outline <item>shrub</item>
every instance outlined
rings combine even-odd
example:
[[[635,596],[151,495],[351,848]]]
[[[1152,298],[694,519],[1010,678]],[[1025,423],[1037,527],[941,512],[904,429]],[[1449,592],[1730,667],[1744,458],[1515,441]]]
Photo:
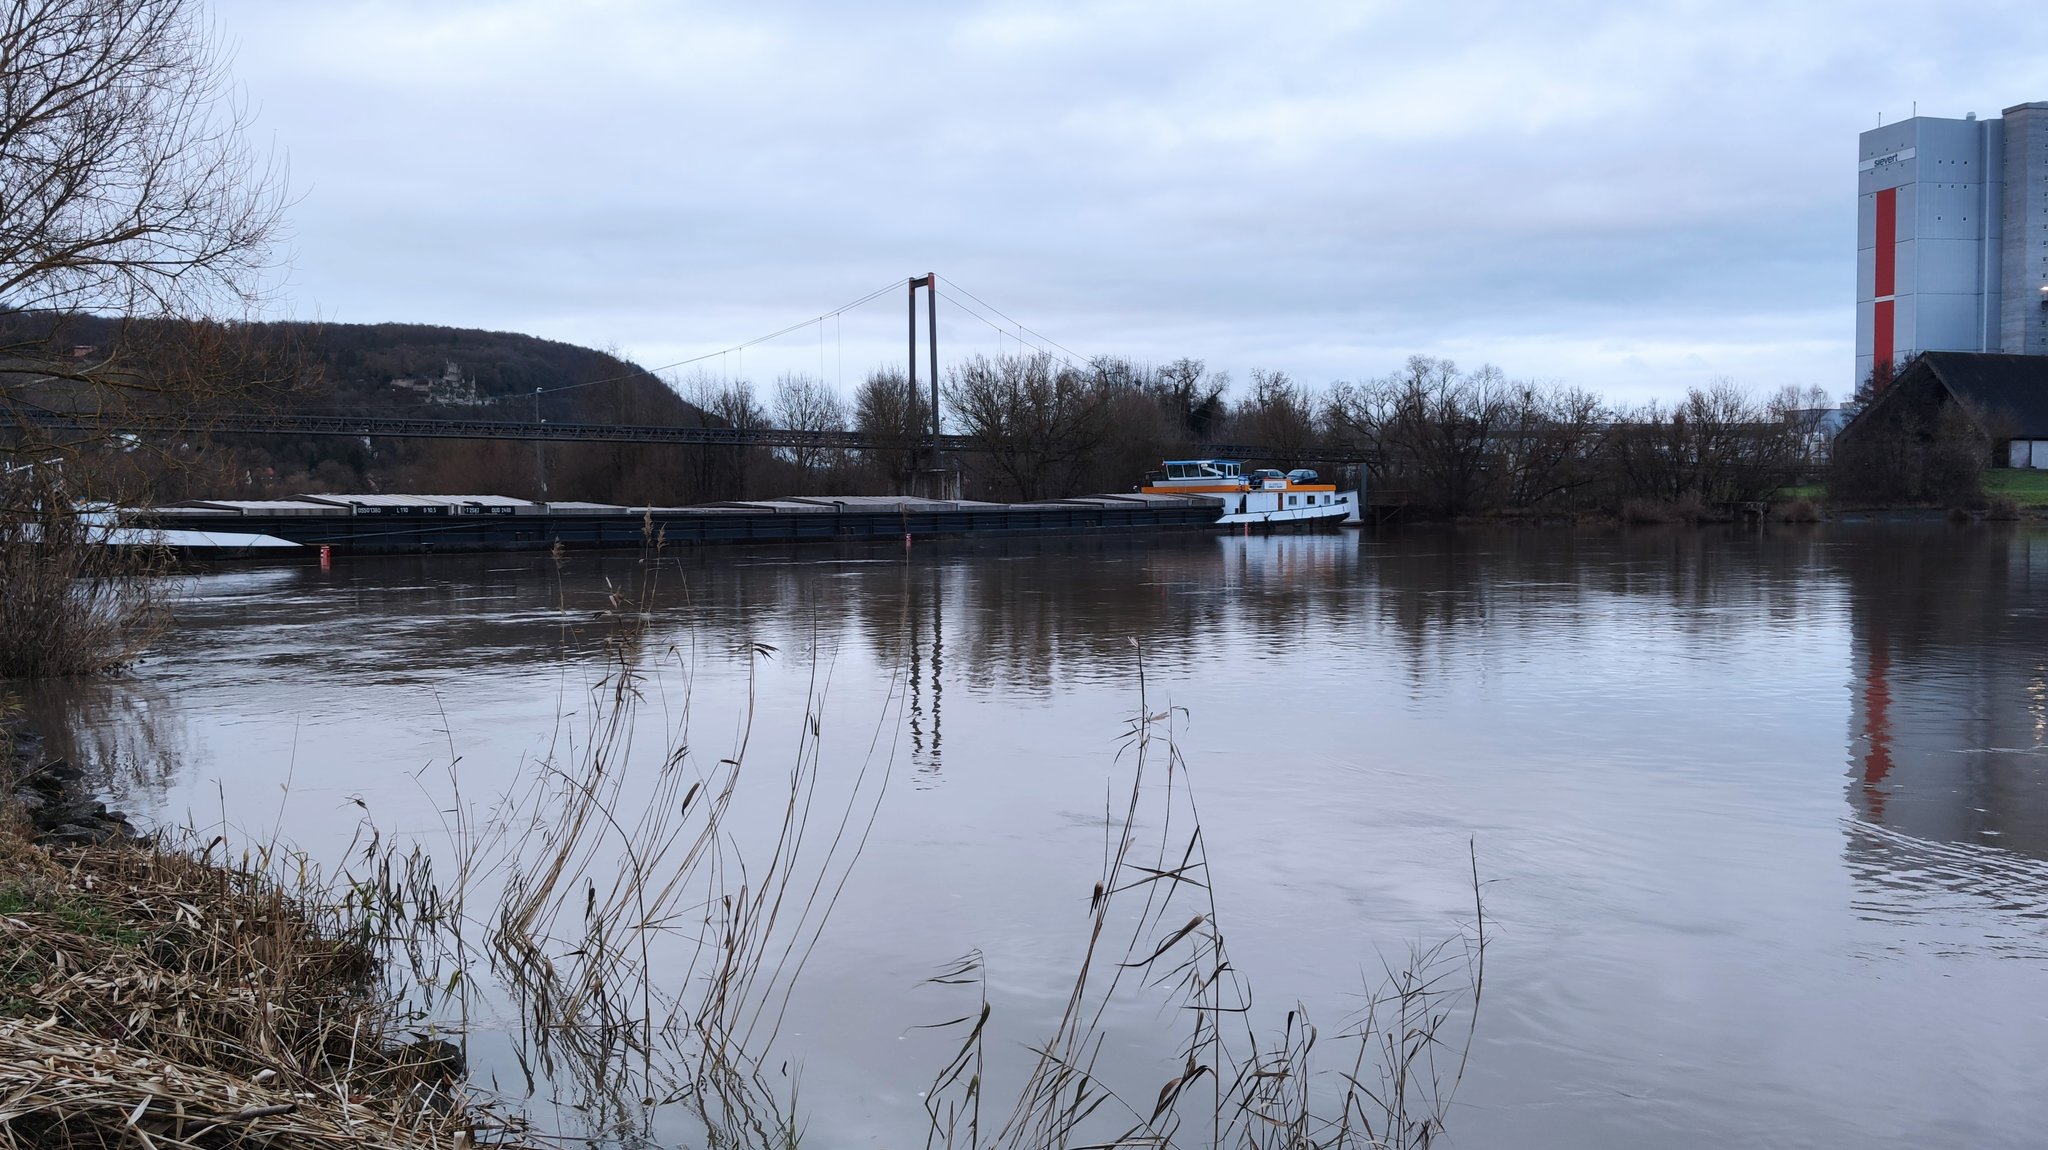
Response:
[[[1790,523],[1814,523],[1821,522],[1823,517],[1817,504],[1812,499],[1798,498],[1776,508],[1776,516],[1780,521]]]
[[[103,672],[131,662],[168,622],[166,608],[168,556],[160,547],[110,545],[110,526],[73,506],[56,484],[23,469],[0,485],[0,678],[29,678]]]
[[[1662,524],[1676,522],[1680,519],[1670,504],[1660,501],[1644,499],[1629,499],[1622,504],[1620,519],[1625,523],[1635,525]]]

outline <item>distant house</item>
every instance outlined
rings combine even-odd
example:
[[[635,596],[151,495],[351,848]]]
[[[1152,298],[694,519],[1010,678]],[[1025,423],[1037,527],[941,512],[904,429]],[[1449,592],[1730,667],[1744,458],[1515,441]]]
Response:
[[[1800,437],[1803,457],[1808,466],[1823,466],[1829,461],[1834,441],[1853,416],[1853,411],[1845,407],[1834,407],[1795,409],[1787,413],[1787,419]]]
[[[466,379],[455,361],[447,359],[443,373],[438,378],[426,376],[393,378],[388,382],[391,388],[412,392],[421,396],[430,404],[445,406],[476,407],[492,402],[478,395],[475,379]]]
[[[1903,435],[1922,444],[1930,443],[1945,424],[1960,420],[1981,444],[1986,465],[2048,469],[2048,356],[1932,351],[1915,358],[1840,432],[1838,450],[1862,441]]]

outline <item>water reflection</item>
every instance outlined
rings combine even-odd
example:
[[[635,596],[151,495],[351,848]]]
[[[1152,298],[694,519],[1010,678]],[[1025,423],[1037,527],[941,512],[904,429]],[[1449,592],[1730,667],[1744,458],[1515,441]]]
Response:
[[[1939,547],[1859,547],[1841,549],[1836,562],[1850,582],[1852,618],[1852,804],[1862,818],[1918,838],[1989,846],[2039,859],[2048,859],[2048,729],[2044,729],[2044,701],[2048,695],[2048,542],[2027,531],[1957,531]]]
[[[1997,1070],[2048,1058],[2048,1038],[2007,1033],[1998,1020],[2048,1010],[2048,993],[1985,975],[1979,959],[2048,961],[2041,916],[2048,905],[2048,531],[1933,526],[1630,531],[1452,530],[1337,537],[1015,540],[974,544],[673,552],[651,564],[634,556],[436,557],[205,577],[164,653],[127,678],[54,689],[35,704],[111,791],[168,811],[262,791],[297,757],[316,790],[291,835],[316,839],[347,791],[431,827],[415,774],[454,743],[475,777],[535,753],[620,609],[646,614],[649,661],[693,668],[685,686],[723,704],[761,673],[764,709],[801,699],[815,664],[840,732],[901,708],[896,766],[917,785],[894,791],[790,1023],[812,1054],[804,1089],[823,1115],[874,1115],[819,1144],[904,1144],[922,1135],[898,1036],[931,1013],[905,989],[969,946],[986,948],[1018,1043],[1061,993],[1068,934],[1100,848],[1100,801],[1142,657],[1150,684],[1191,716],[1188,746],[1241,960],[1270,1002],[1298,998],[1339,1017],[1373,946],[1437,934],[1461,905],[1465,845],[1476,838],[1503,926],[1499,987],[1457,1133],[1472,1144],[1841,1144],[1899,1145],[1947,1121],[1995,1143],[2048,1121],[2048,1102],[2009,1102]],[[1881,1029],[1938,1031],[1908,1057],[1881,1057]],[[1933,1103],[1911,1084],[1951,1068],[1964,1077]],[[779,719],[756,732],[771,760]]]
[[[1412,685],[1424,691],[1445,672],[1444,656],[1466,649],[1468,633],[1484,631],[1497,641],[1539,641],[1543,635],[1622,612],[1653,618],[1684,636],[1712,645],[1741,630],[1796,623],[1812,614],[1815,596],[1826,592],[1825,584],[1812,578],[1824,548],[1816,532],[1798,529],[1753,532],[1653,529],[1620,535],[1551,529],[1413,531],[1369,549],[1378,620],[1400,643]]]
[[[1848,797],[1857,820],[1849,833],[1848,864],[1865,890],[1857,909],[1879,919],[1923,919],[1943,926],[1956,946],[1973,937],[2004,953],[2048,954],[2042,919],[2048,908],[2048,631],[2048,538],[2026,529],[1948,531],[1934,547],[1910,536],[1839,549],[1834,561],[1849,581],[1851,609],[1851,717]]]
[[[193,759],[189,721],[174,696],[155,684],[121,679],[95,678],[63,681],[13,684],[28,723],[46,736],[46,753],[81,766],[88,784],[122,810],[160,810],[171,787]]]

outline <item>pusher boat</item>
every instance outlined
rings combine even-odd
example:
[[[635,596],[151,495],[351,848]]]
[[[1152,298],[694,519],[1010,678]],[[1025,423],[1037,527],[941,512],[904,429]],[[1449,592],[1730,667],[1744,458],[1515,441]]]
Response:
[[[1207,496],[1221,500],[1222,512],[1218,525],[1334,525],[1358,521],[1360,500],[1357,492],[1339,492],[1334,484],[1321,483],[1316,472],[1304,469],[1284,473],[1274,468],[1246,472],[1238,460],[1166,460],[1161,471],[1150,473],[1141,491],[1146,494]]]

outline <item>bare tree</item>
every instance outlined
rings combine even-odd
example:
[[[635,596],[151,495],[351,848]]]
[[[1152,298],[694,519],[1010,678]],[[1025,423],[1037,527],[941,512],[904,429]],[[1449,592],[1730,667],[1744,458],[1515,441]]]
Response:
[[[196,363],[173,325],[146,321],[237,318],[261,300],[285,197],[281,173],[252,153],[244,139],[245,116],[230,94],[225,55],[196,0],[17,0],[0,13],[0,319],[5,321],[0,391],[21,439],[36,440],[21,417],[39,401],[99,413],[141,396],[154,396],[158,407],[185,405],[233,381],[189,369],[165,375],[167,359]],[[144,321],[115,344],[78,355],[61,338],[65,317],[86,311]]]
[[[1267,446],[1274,454],[1274,458],[1264,461],[1294,466],[1312,457],[1317,447],[1319,435],[1317,403],[1307,390],[1284,372],[1253,369],[1250,392],[1231,415],[1231,436],[1235,440]]]
[[[846,407],[836,391],[821,381],[801,374],[785,374],[778,379],[773,400],[774,421],[782,428],[799,431],[831,432],[844,431],[847,425]],[[807,486],[816,473],[830,469],[841,456],[840,450],[813,446],[797,446],[784,449],[783,455],[800,471],[799,481]]]
[[[52,653],[23,652],[33,627],[0,632],[0,665],[38,674],[99,669],[119,661],[157,624],[153,567],[108,565],[98,546],[57,545],[61,541],[93,538],[74,510],[81,502],[121,498],[120,481],[138,475],[124,421],[136,408],[183,415],[291,376],[240,320],[263,296],[285,197],[282,173],[248,149],[243,111],[231,97],[225,56],[197,0],[15,0],[0,11],[0,465],[0,545],[10,572],[0,598],[77,578],[110,591],[92,600],[60,597],[49,602],[95,615],[91,626],[51,623],[42,635],[71,635]],[[113,336],[82,347],[65,336],[77,317],[89,312],[119,318]],[[53,414],[71,421],[65,430],[49,425]]]
[[[912,388],[902,372],[882,370],[870,374],[857,391],[854,404],[854,424],[873,446],[863,450],[863,459],[896,494],[907,491],[925,445],[931,420],[929,403],[922,392]]]
[[[1115,491],[1133,488],[1165,459],[1186,454],[1191,442],[1170,385],[1162,381],[1160,372],[1121,357],[1099,356],[1090,361],[1090,370],[1104,406],[1104,436],[1078,481],[1092,491]]]
[[[1164,407],[1170,412],[1190,440],[1200,442],[1210,439],[1229,416],[1229,407],[1223,397],[1231,381],[1228,373],[1209,373],[1205,361],[1183,357],[1158,369],[1155,380]]]
[[[1495,443],[1501,477],[1501,496],[1509,507],[1527,509],[1562,502],[1589,488],[1597,479],[1597,445],[1608,416],[1599,397],[1578,388],[1542,389],[1528,383],[1509,384]]]
[[[722,380],[718,377],[700,373],[688,380],[683,389],[686,400],[697,409],[706,425],[741,430],[754,430],[770,425],[768,411],[759,402],[751,382],[743,379]],[[748,482],[754,457],[762,450],[756,447],[735,445],[699,448],[700,471],[699,490],[716,498],[745,498],[749,493]]]
[[[1425,506],[1444,514],[1460,514],[1488,504],[1492,492],[1488,489],[1503,419],[1507,410],[1507,386],[1498,369],[1489,366],[1461,375],[1453,361],[1412,355],[1402,372],[1374,385],[1373,420],[1389,483],[1408,486]]]
[[[1072,494],[1090,459],[1106,438],[1108,409],[1105,390],[1093,376],[1042,355],[970,358],[952,370],[947,383],[947,397],[962,433],[971,439],[1004,495],[1023,501]]]
[[[1683,400],[1667,409],[1654,402],[1620,414],[1610,428],[1602,451],[1620,487],[1619,499],[1633,498],[1706,507],[1767,499],[1796,475],[1805,448],[1797,427],[1773,406],[1758,401],[1724,379],[1704,388],[1691,388]]]

